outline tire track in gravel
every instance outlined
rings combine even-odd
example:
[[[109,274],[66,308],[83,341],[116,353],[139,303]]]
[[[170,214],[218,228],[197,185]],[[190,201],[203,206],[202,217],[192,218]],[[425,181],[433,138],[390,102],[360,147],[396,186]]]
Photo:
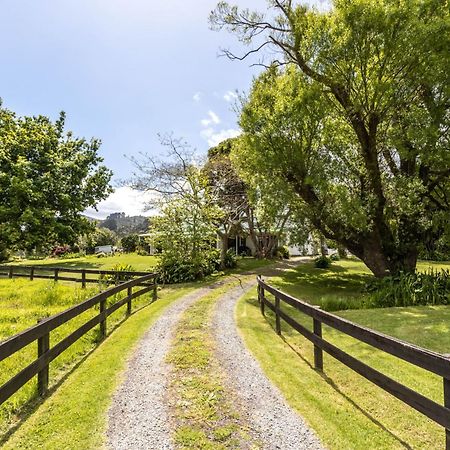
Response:
[[[226,380],[239,402],[241,413],[252,427],[264,449],[301,450],[318,450],[323,448],[318,438],[305,422],[286,402],[280,390],[272,384],[263,371],[260,365],[246,347],[236,325],[235,314],[235,307],[238,300],[245,292],[255,286],[256,282],[252,282],[231,290],[217,301],[211,326],[211,331],[216,341],[216,353],[218,360],[225,372]]]
[[[124,380],[114,395],[108,414],[107,447],[111,449],[129,450],[134,449],[149,449],[168,450],[174,448],[170,426],[170,415],[165,398],[168,387],[170,367],[165,360],[170,347],[176,325],[184,311],[214,288],[213,284],[212,286],[202,288],[182,297],[173,304],[166,308],[162,314],[144,335],[127,366]]]

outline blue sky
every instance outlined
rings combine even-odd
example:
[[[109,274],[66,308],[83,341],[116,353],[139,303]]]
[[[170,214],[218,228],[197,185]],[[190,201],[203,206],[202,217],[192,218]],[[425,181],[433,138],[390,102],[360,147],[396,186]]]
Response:
[[[233,36],[224,31],[219,33],[210,30],[207,18],[217,1],[213,0],[2,0],[0,22],[1,59],[0,94],[4,106],[22,115],[45,114],[55,119],[61,109],[67,113],[67,127],[79,136],[100,138],[103,142],[101,152],[106,165],[114,171],[114,182],[131,175],[132,165],[123,155],[136,155],[140,152],[162,153],[156,133],[172,132],[203,152],[221,139],[237,134],[236,114],[232,111],[234,92],[250,89],[252,77],[261,69],[249,67],[250,62],[232,62],[218,55],[220,47],[240,49],[240,45]],[[114,211],[124,211],[129,214],[141,213],[143,198],[127,188],[119,188],[111,198],[99,205],[99,213],[88,212],[101,218]],[[261,9],[265,8],[264,0],[236,0],[240,6]]]

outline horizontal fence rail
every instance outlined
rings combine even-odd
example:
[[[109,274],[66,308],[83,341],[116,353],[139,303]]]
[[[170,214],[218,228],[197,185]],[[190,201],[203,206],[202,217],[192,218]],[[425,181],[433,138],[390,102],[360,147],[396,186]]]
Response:
[[[314,365],[317,370],[323,371],[323,350],[359,374],[434,421],[446,429],[446,450],[450,450],[450,358],[441,354],[416,346],[356,324],[293,297],[271,286],[258,275],[258,299],[262,315],[267,307],[275,313],[275,327],[277,334],[281,335],[281,319],[314,344]],[[444,394],[444,405],[439,404],[373,368],[335,346],[322,337],[322,323],[369,345],[442,377]],[[280,308],[280,302],[285,303],[313,319],[313,332],[306,328]],[[265,295],[266,291],[275,297],[274,303],[270,302]]]
[[[152,303],[157,297],[157,273],[143,273],[129,272],[134,275],[139,274],[138,278],[123,282],[57,314],[41,320],[35,325],[23,331],[0,342],[0,362],[11,356],[33,342],[37,342],[37,359],[33,361],[26,367],[13,376],[0,387],[0,405],[10,397],[32,378],[37,375],[38,379],[38,394],[42,395],[47,391],[49,382],[49,364],[63,352],[94,327],[99,324],[100,339],[106,338],[106,321],[109,316],[123,305],[127,305],[126,315],[131,314],[132,300],[152,291]],[[50,332],[97,305],[99,306],[99,313],[90,319],[50,348]],[[126,296],[108,307],[107,300],[122,291],[126,291]],[[139,289],[133,292],[134,287]],[[94,271],[97,273],[106,271]]]
[[[125,281],[134,277],[141,277],[146,275],[150,272],[123,271],[107,270],[85,269],[80,269],[60,267],[40,266],[10,265],[0,265],[0,278],[17,278],[15,277],[28,278],[31,280],[38,279],[48,279],[56,281],[69,281],[81,283],[83,288],[89,283],[97,283],[101,281],[106,284],[116,284],[121,281]],[[73,274],[78,276],[66,276],[63,274]],[[88,275],[97,275],[97,277],[88,277]]]

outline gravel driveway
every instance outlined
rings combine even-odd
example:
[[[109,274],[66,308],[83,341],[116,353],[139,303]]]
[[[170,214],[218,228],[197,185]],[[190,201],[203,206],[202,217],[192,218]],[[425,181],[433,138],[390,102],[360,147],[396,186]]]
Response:
[[[242,408],[241,412],[256,434],[258,441],[264,443],[263,448],[268,449],[296,450],[309,449],[323,449],[322,445],[312,430],[307,426],[302,418],[288,406],[279,390],[267,378],[258,362],[254,358],[246,347],[237,329],[234,312],[237,300],[256,283],[253,282],[231,290],[217,301],[211,328],[216,341],[216,353],[220,364],[224,369],[227,381],[237,397]]]
[[[169,369],[165,359],[168,352],[176,325],[185,310],[204,295],[209,292],[211,288],[203,288],[183,297],[167,308],[146,333],[128,364],[123,382],[115,394],[110,408],[107,435],[108,448],[128,450],[135,449],[146,449],[165,450],[174,448],[171,437],[170,420],[165,400]]]

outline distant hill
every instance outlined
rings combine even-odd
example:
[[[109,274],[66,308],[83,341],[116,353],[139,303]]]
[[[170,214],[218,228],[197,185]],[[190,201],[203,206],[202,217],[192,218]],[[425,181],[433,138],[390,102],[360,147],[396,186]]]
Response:
[[[118,236],[124,236],[130,234],[136,233],[138,234],[147,232],[149,227],[149,218],[144,216],[126,216],[126,214],[122,212],[117,212],[109,215],[105,220],[99,221],[98,226],[101,227],[110,229],[112,231],[116,232]]]

